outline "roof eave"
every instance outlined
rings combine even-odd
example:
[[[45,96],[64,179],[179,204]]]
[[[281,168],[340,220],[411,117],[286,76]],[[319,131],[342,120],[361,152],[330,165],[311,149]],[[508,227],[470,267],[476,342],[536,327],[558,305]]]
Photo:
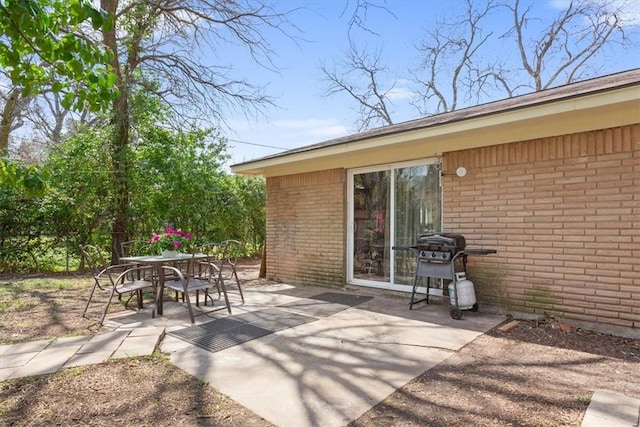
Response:
[[[525,139],[531,139],[607,127],[611,127],[640,122],[640,70],[625,73],[625,79],[608,79],[603,78],[501,101],[376,129],[285,152],[280,154],[234,165],[230,169],[235,173],[268,176],[278,174],[298,173],[317,169],[319,160],[341,158],[368,150],[381,149],[413,141],[434,141],[433,148],[429,153],[436,155],[445,151],[511,142],[523,139],[522,134],[509,136],[503,131],[507,126],[529,129]],[[492,140],[492,144],[470,141],[465,144],[451,145],[451,135],[465,135],[482,130],[486,133],[494,129],[502,136]],[[434,143],[439,140],[448,141],[445,145]],[[345,161],[339,166],[346,167],[350,165]],[[595,84],[605,79],[608,84]],[[539,126],[542,119],[547,126]],[[581,114],[586,120],[578,120]]]

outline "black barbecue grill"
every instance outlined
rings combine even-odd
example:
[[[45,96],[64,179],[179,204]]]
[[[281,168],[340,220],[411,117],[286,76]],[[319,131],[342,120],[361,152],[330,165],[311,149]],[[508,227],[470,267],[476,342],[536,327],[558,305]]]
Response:
[[[429,303],[429,292],[432,278],[450,280],[449,287],[453,287],[454,292],[450,292],[452,300],[451,317],[455,319],[462,319],[462,311],[458,303],[458,273],[463,272],[466,278],[466,267],[468,255],[479,255],[496,254],[497,250],[485,249],[467,249],[465,237],[459,234],[445,233],[428,233],[420,235],[415,246],[406,247],[393,247],[397,250],[411,250],[417,255],[417,260],[410,305],[411,310],[415,304],[422,302]],[[416,289],[421,278],[427,278],[427,286],[425,298],[416,300]],[[474,303],[470,309],[475,312],[478,308],[478,304]]]

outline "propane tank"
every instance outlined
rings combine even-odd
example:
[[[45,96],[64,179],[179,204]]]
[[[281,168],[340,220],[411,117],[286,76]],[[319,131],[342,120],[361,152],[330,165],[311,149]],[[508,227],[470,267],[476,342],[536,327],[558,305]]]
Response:
[[[469,280],[466,279],[466,275],[463,271],[455,274],[456,278],[455,282],[450,282],[448,289],[450,301],[452,306],[456,305],[456,289],[457,287],[458,309],[465,310],[472,309],[476,301],[476,297],[473,283]]]

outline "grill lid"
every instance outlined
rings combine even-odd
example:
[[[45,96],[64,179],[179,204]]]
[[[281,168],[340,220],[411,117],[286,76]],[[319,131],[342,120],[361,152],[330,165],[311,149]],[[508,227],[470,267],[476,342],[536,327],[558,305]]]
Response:
[[[466,247],[466,241],[464,235],[449,233],[427,233],[419,236],[416,246],[416,249],[421,251],[425,250],[436,251],[449,252],[454,254],[465,249]]]

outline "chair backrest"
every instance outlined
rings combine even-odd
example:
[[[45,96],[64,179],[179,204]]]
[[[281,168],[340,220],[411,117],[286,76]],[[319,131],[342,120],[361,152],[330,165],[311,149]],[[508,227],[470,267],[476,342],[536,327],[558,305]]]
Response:
[[[214,275],[218,276],[222,267],[227,261],[227,245],[223,243],[214,242],[216,243],[209,243],[194,247],[194,253],[203,253],[209,256],[205,259],[197,260],[200,269],[206,268],[211,279],[216,279],[219,277],[213,277]]]
[[[101,250],[97,246],[91,245],[80,245],[81,254],[86,264],[92,271],[95,276],[99,275],[101,271],[105,270],[109,265]]]
[[[209,280],[214,281],[219,279],[220,268],[225,261],[226,257],[226,245],[219,243],[209,243],[200,245],[193,247],[192,257],[189,261],[186,271],[182,270],[186,280],[193,277],[203,280]],[[208,258],[196,258],[196,254],[206,254]]]
[[[175,266],[179,268],[184,278],[187,282],[192,278],[196,278],[202,280],[209,280],[213,278],[210,266],[220,256],[226,256],[225,246],[219,243],[210,243],[206,244],[193,246],[192,255],[185,264],[184,262],[179,266]],[[201,254],[209,255],[206,258],[196,257]]]
[[[226,259],[234,269],[238,260],[238,259],[242,254],[243,248],[243,244],[239,240],[227,240],[223,242],[227,247],[227,254]]]
[[[148,241],[142,240],[129,240],[131,241],[121,242],[120,247],[120,257],[131,256],[151,255],[151,247]]]
[[[94,245],[80,245],[80,250],[86,264],[91,270],[95,280],[95,284],[101,288],[106,285],[114,286],[115,282],[113,274],[116,271],[113,271],[110,265],[100,249]]]

